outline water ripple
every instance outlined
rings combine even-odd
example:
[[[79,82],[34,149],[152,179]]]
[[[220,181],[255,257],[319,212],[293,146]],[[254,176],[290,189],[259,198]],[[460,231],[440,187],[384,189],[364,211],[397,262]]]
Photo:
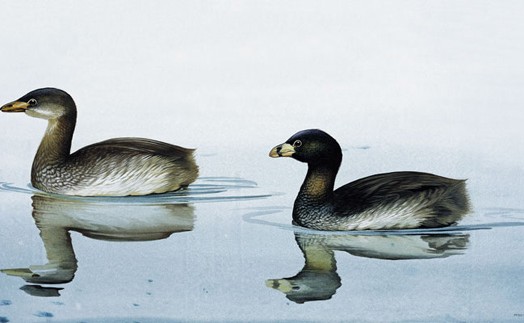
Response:
[[[498,208],[492,207],[494,208],[487,208],[482,212],[485,217],[492,218],[500,218],[511,219],[524,220],[524,209],[512,208]]]
[[[467,224],[437,228],[415,229],[378,230],[346,231],[320,231],[294,225],[277,222],[271,220],[265,217],[270,215],[287,211],[290,213],[291,208],[280,207],[274,206],[275,207],[255,208],[250,208],[250,212],[243,215],[243,220],[249,223],[268,226],[276,227],[280,229],[302,233],[310,233],[328,235],[338,235],[342,234],[355,235],[424,235],[454,233],[458,233],[466,231],[489,230],[496,228],[511,227],[520,227],[524,226],[524,221],[500,222],[494,222],[479,224]],[[504,209],[505,214],[516,214],[515,209],[510,212],[509,209]],[[518,210],[521,214],[524,214],[523,210]],[[501,209],[495,209],[500,211]],[[509,215],[507,218],[511,218]]]
[[[40,191],[29,185],[25,187],[18,186],[12,183],[0,182],[0,192],[13,192],[33,195],[34,194],[48,196],[58,196],[62,199],[87,202],[125,204],[177,204],[198,203],[227,201],[248,200],[265,198],[279,194],[270,192],[261,192],[256,182],[240,178],[232,177],[201,177],[187,188],[182,190],[171,192],[141,196],[109,197],[87,197],[60,195]]]

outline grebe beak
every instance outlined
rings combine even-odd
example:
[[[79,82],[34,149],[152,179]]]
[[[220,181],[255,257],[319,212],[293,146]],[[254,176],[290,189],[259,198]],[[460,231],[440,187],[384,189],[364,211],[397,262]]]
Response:
[[[13,102],[6,104],[0,108],[0,111],[5,112],[25,112],[29,106],[30,105],[26,102],[17,101]]]
[[[293,146],[289,144],[285,143],[275,147],[270,151],[269,156],[273,158],[284,157],[291,157],[295,152],[295,150]]]

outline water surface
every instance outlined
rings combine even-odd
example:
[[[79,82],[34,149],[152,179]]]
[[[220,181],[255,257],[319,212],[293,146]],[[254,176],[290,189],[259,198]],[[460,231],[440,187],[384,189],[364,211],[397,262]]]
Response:
[[[37,192],[22,184],[3,184],[0,191],[2,202],[0,233],[2,239],[1,316],[8,321],[83,321],[87,322],[129,320],[147,321],[172,320],[368,320],[372,321],[411,320],[438,321],[488,319],[518,320],[524,288],[520,279],[523,269],[520,251],[524,245],[524,210],[517,207],[521,200],[509,193],[498,204],[483,198],[493,187],[483,185],[478,176],[469,176],[468,186],[474,211],[456,227],[428,230],[337,232],[321,232],[291,226],[291,206],[305,169],[295,161],[288,160],[284,163],[258,155],[258,150],[242,152],[244,156],[260,161],[260,172],[249,178],[205,175],[186,191],[145,197],[113,198],[88,198],[64,197]],[[349,147],[345,152],[349,159],[374,158],[382,154],[379,148],[361,149]],[[199,158],[202,169],[208,169],[220,160],[221,152]],[[234,168],[244,176],[250,167],[239,163]],[[374,165],[357,167],[365,172]],[[507,172],[502,168],[496,177]],[[468,174],[475,175],[475,170],[469,169]],[[431,151],[435,155],[447,152]]]

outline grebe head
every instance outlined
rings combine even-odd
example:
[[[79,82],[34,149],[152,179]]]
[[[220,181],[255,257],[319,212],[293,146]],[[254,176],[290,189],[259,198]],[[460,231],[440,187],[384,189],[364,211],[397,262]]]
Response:
[[[28,115],[34,117],[49,120],[67,116],[76,118],[76,106],[71,96],[64,91],[54,88],[42,88],[30,92],[19,99],[13,102],[6,104],[0,108],[1,112],[24,112]]]
[[[299,132],[295,134],[284,143],[275,147],[270,151],[269,156],[274,158],[281,157],[291,157],[299,161],[311,164],[323,164],[327,163],[334,164],[340,163],[342,158],[342,154],[340,146],[336,140],[324,131],[316,129],[307,129]]]

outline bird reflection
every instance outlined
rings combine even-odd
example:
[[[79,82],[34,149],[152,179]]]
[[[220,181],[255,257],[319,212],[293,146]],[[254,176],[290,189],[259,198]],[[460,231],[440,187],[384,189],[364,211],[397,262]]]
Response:
[[[379,259],[393,260],[443,258],[464,253],[469,243],[469,235],[460,233],[452,234],[375,234],[359,235],[345,234],[337,235],[311,234],[295,232],[295,239],[305,258],[305,264],[301,271],[293,277],[278,279],[269,279],[265,282],[268,287],[276,289],[284,293],[288,299],[297,303],[330,299],[341,285],[341,279],[338,275],[334,251],[345,251],[355,256]]]
[[[45,195],[34,195],[32,199],[33,203],[33,210],[32,214],[44,245],[48,262],[43,265],[32,265],[27,268],[2,269],[2,273],[20,277],[30,284],[60,284],[67,283],[73,280],[77,267],[77,261],[71,240],[70,231],[76,231],[89,238],[112,241],[147,241],[164,239],[176,232],[192,231],[194,224],[194,209],[191,205],[179,204],[114,203],[109,200],[102,202],[98,200],[78,199]],[[26,285],[22,289],[28,293],[37,296],[58,296],[59,289],[32,285]]]

